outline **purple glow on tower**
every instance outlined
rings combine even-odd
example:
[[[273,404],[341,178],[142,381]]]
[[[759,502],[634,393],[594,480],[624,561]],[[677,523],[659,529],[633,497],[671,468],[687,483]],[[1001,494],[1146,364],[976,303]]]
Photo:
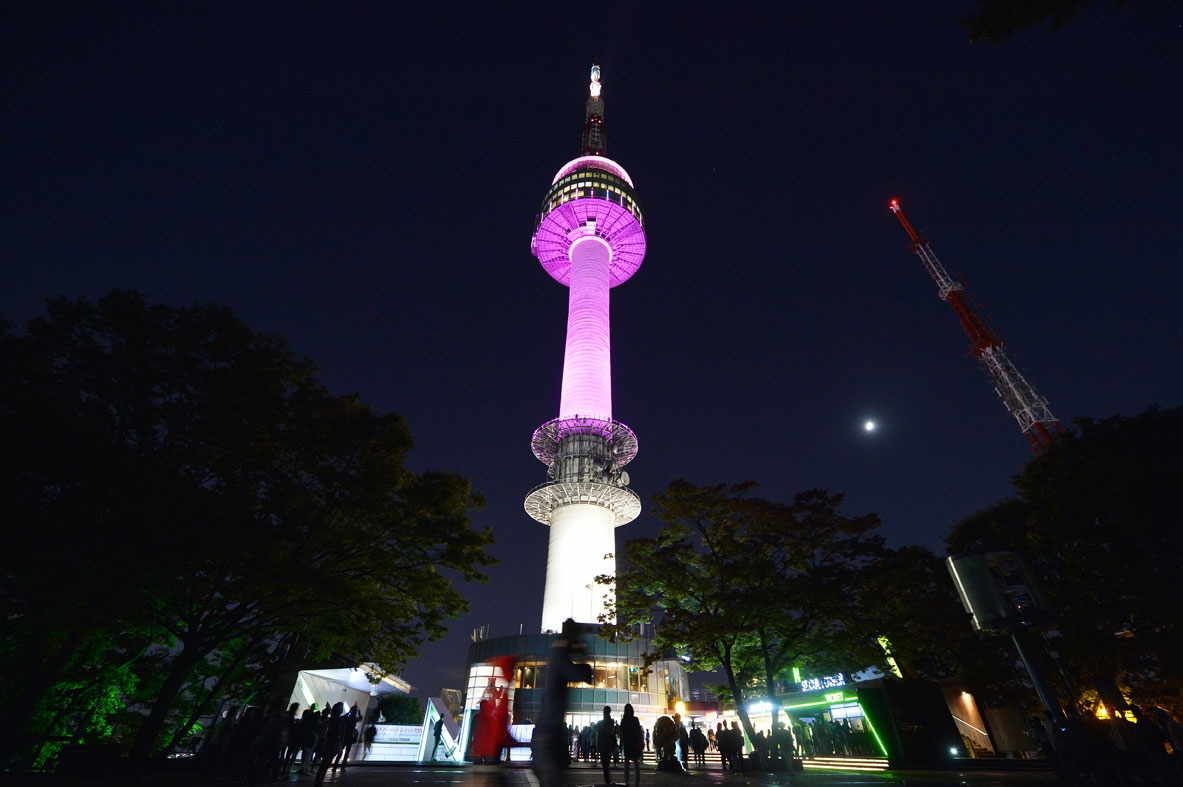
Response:
[[[642,509],[623,468],[637,453],[636,435],[625,425],[613,420],[609,304],[610,289],[628,280],[642,264],[646,248],[642,214],[630,177],[622,167],[604,156],[605,137],[598,65],[593,67],[582,141],[583,155],[560,167],[540,208],[530,249],[550,276],[570,288],[568,318],[559,417],[538,427],[531,442],[535,454],[547,467],[549,481],[534,488],[526,498],[525,509],[535,520],[550,526],[542,631],[557,631],[568,616],[585,623],[595,623],[611,593],[595,581],[597,576],[615,573],[614,528],[634,520]]]
[[[572,244],[570,251],[570,284],[569,311],[559,418],[563,420],[585,415],[610,421],[612,415],[609,301],[609,270],[611,250],[607,242],[593,235],[585,235]]]
[[[615,163],[601,157],[587,157],[583,166],[558,179],[552,188],[531,244],[532,251],[549,275],[561,284],[570,285],[570,251],[573,240],[590,233],[610,243],[612,254],[608,266],[610,286],[615,287],[631,278],[643,261],[646,249],[646,240],[641,218],[641,212],[631,188],[607,166]],[[606,184],[601,187],[582,184]]]

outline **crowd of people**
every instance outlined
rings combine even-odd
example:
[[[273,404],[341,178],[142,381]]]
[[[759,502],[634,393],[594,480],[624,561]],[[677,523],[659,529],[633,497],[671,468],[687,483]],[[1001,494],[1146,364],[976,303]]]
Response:
[[[793,731],[796,742],[796,751],[798,757],[839,756],[866,756],[870,754],[865,739],[865,734],[857,731],[851,726],[848,719],[830,720],[819,718],[810,722],[804,721],[794,724]]]
[[[652,730],[641,727],[631,705],[625,705],[623,718],[617,724],[606,705],[604,719],[594,725],[568,728],[568,755],[571,761],[598,764],[606,769],[612,766],[625,767],[626,784],[630,762],[639,761],[656,745],[656,760],[676,763],[684,770],[706,767],[707,752],[718,752],[724,770],[739,772],[754,768],[775,767],[775,762],[801,755],[784,723],[778,723],[774,729],[757,732],[745,760],[746,739],[737,721],[721,722],[713,729],[708,725],[705,729],[692,722],[688,729],[678,714],[658,720]],[[810,741],[821,740],[821,734],[820,729]],[[824,721],[816,721],[814,725],[831,724]]]
[[[221,721],[197,754],[203,775],[209,777],[219,773],[245,780],[249,785],[263,784],[274,780],[287,781],[294,768],[301,775],[315,775],[315,784],[323,783],[327,773],[347,767],[350,748],[364,736],[367,747],[372,744],[377,729],[371,724],[363,733],[360,729],[361,715],[356,704],[346,713],[343,703],[339,702],[320,711],[314,705],[298,716],[299,704],[294,702],[286,710],[275,708],[268,712],[257,706],[248,707],[237,720],[228,718]]]

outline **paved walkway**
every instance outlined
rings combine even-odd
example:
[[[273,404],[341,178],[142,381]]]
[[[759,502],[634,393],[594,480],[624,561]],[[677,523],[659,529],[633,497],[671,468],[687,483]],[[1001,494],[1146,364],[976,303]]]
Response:
[[[717,769],[692,771],[688,774],[659,773],[650,766],[642,770],[642,787],[761,787],[765,785],[791,785],[795,787],[831,787],[863,785],[876,785],[880,787],[910,785],[934,787],[1049,787],[1062,784],[1051,772],[947,771],[863,773],[809,771],[794,773],[727,774]],[[351,766],[345,773],[330,774],[324,783],[345,787],[376,787],[380,785],[442,787],[538,787],[537,781],[529,770],[524,768],[508,768],[503,783],[490,775],[471,768],[437,768],[413,766]],[[602,774],[598,767],[575,764],[564,773],[564,787],[602,787]],[[621,769],[613,769],[615,787],[624,787]],[[293,777],[293,783],[311,784],[311,777]]]
[[[808,787],[854,787],[858,786],[893,787],[1051,787],[1062,784],[1051,772],[997,771],[945,771],[860,773],[808,771],[796,773],[727,774],[716,768],[693,770],[688,774],[659,773],[651,766],[645,766],[641,779],[643,787]],[[470,767],[434,767],[411,765],[351,765],[347,770],[328,774],[325,785],[344,787],[539,787],[536,779],[527,768],[507,768],[501,778],[487,770]],[[190,785],[242,785],[246,782],[223,779],[200,782],[193,773],[180,773],[137,780],[104,779],[96,773],[93,780],[63,780],[52,776],[3,774],[0,779],[18,787],[66,787],[70,785],[130,785],[136,787],[183,787]],[[576,763],[564,773],[563,787],[602,787],[602,776],[599,768]],[[314,778],[293,772],[286,783],[311,787]],[[615,787],[624,787],[621,770],[613,769]],[[286,782],[269,782],[278,786]]]

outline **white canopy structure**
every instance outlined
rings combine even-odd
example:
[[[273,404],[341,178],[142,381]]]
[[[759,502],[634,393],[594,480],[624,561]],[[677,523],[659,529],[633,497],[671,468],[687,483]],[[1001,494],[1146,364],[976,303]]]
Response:
[[[312,670],[301,670],[298,675],[288,703],[299,703],[301,711],[314,705],[318,708],[330,707],[337,702],[342,702],[347,712],[356,702],[364,720],[371,705],[380,696],[395,694],[409,694],[413,687],[399,676],[378,677],[382,671],[374,664],[363,664],[356,667]]]

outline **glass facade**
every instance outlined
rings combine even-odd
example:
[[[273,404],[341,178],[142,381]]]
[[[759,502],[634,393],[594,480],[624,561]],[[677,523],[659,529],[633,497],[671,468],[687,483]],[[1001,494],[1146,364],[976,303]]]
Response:
[[[640,639],[627,643],[615,643],[593,636],[587,638],[587,650],[575,659],[579,662],[590,664],[592,668],[591,682],[570,683],[568,723],[582,725],[600,720],[604,704],[613,707],[614,716],[620,717],[625,703],[633,705],[639,717],[652,718],[672,712],[672,702],[687,695],[687,681],[681,663],[675,660],[662,660],[645,667],[645,655],[651,651],[651,641]],[[490,689],[490,681],[507,689],[515,724],[534,720],[539,712],[546,679],[549,651],[558,635],[507,637],[476,642],[470,647],[468,676],[465,694],[465,711],[474,709]],[[491,663],[492,659],[509,655],[514,656],[514,667],[508,680],[501,680]]]
[[[541,206],[536,227],[548,213],[571,200],[589,198],[606,200],[622,206],[640,221],[643,227],[644,222],[642,212],[634,190],[624,179],[609,171],[589,167],[577,170],[557,180],[548,192]]]

